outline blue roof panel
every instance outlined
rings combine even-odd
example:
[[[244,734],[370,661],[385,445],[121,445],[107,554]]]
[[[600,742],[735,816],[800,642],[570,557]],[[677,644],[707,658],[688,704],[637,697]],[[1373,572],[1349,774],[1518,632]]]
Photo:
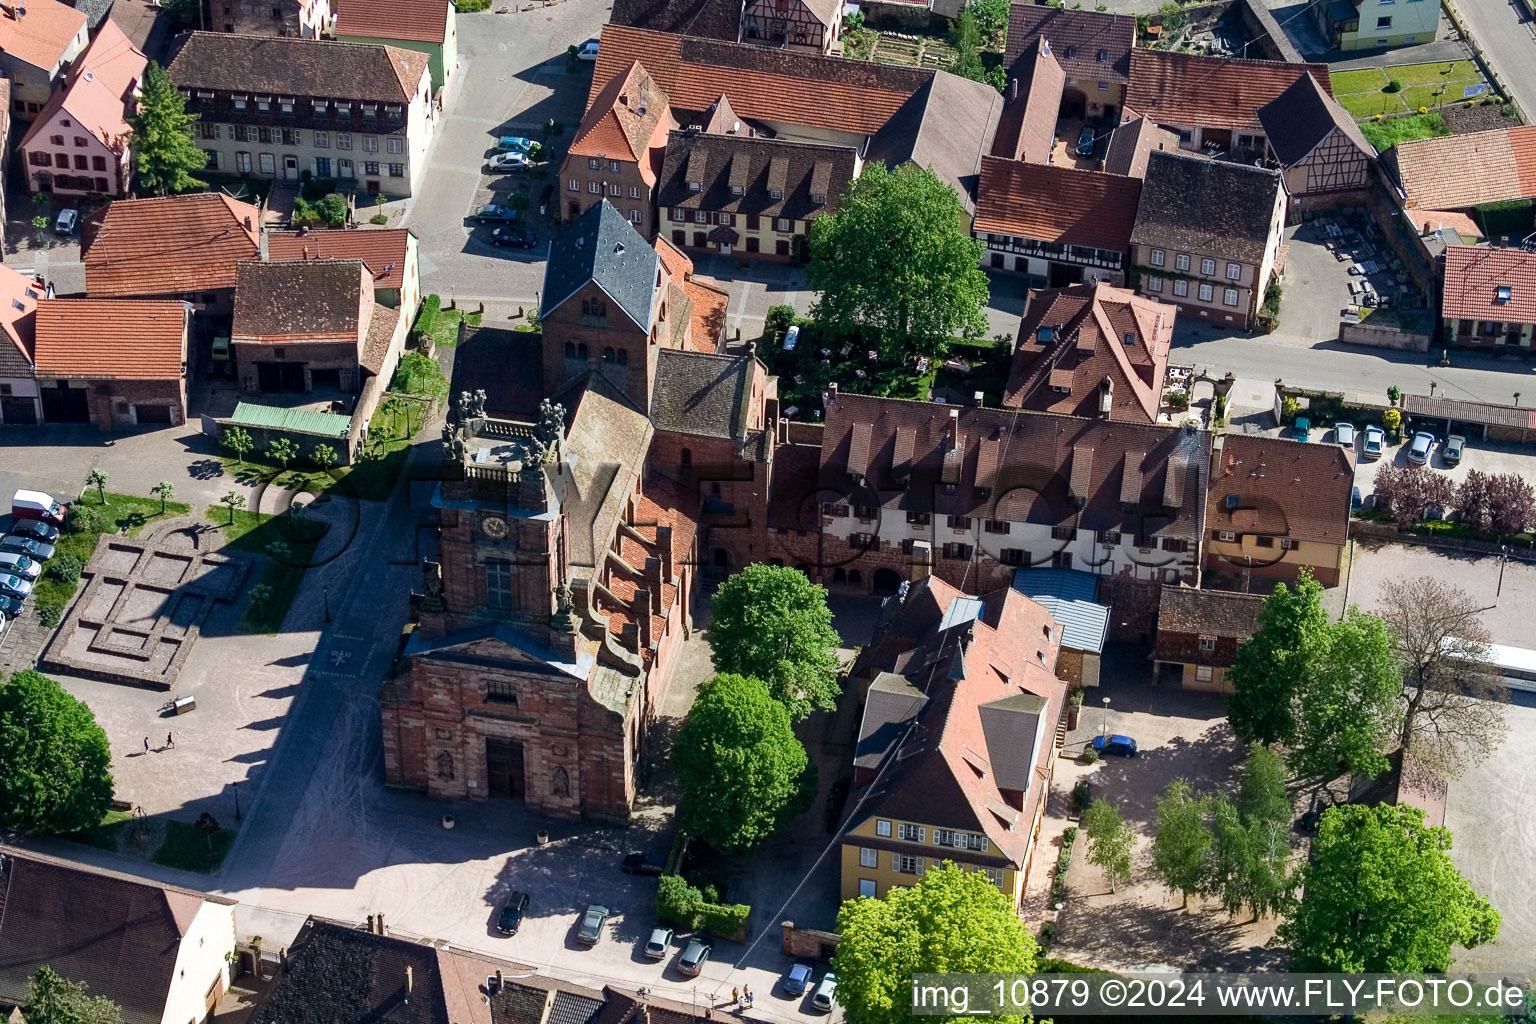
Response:
[[[1074,650],[1101,653],[1107,636],[1109,608],[1096,602],[1098,579],[1092,574],[1074,570],[1042,568],[1016,570],[1012,588],[1042,604],[1063,627],[1063,645]]]

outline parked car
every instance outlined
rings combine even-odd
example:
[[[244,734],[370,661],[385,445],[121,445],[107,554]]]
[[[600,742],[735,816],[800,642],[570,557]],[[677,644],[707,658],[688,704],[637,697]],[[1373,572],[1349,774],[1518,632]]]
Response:
[[[1303,442],[1310,441],[1310,430],[1311,426],[1309,418],[1297,416],[1294,421],[1291,434],[1292,439]]]
[[[1461,461],[1466,441],[1464,435],[1452,434],[1447,437],[1441,449],[1441,457],[1447,465],[1457,465]]]
[[[1414,434],[1407,455],[1407,459],[1414,464],[1423,465],[1427,463],[1435,440],[1434,435],[1421,431]]]
[[[626,855],[622,863],[621,868],[624,873],[634,875],[659,876],[664,873],[665,861],[663,857],[648,855],[636,852]]]
[[[786,351],[794,351],[797,346],[800,329],[800,325],[791,325],[786,332],[783,343],[783,349]]]
[[[708,959],[712,948],[699,938],[695,937],[690,939],[678,961],[678,970],[685,975],[697,976]]]
[[[62,526],[67,507],[62,505],[44,492],[20,489],[13,494],[12,511],[13,520],[40,520],[54,526]]]
[[[23,605],[21,600],[12,597],[4,595],[0,595],[0,618],[10,619],[15,617],[21,612]]]
[[[1356,432],[1353,424],[1345,422],[1339,422],[1334,425],[1335,442],[1344,447],[1353,449],[1356,441]]]
[[[49,544],[55,543],[59,536],[59,528],[39,520],[18,520],[13,522],[11,532],[16,535],[30,538]]]
[[[786,994],[792,997],[802,996],[811,982],[814,970],[814,965],[810,960],[800,959],[793,963],[782,980],[783,988]]]
[[[495,204],[486,204],[478,209],[473,218],[480,224],[495,223],[512,223],[517,219],[518,215],[517,211],[508,207]]]
[[[1385,431],[1377,425],[1368,425],[1365,430],[1362,446],[1362,454],[1368,458],[1379,458],[1383,452],[1385,443]]]
[[[830,1013],[835,1006],[836,977],[834,973],[828,972],[817,986],[812,997],[812,1004],[815,1009],[821,1012]]]
[[[17,576],[0,574],[0,596],[7,596],[23,601],[32,591],[32,583]]]
[[[1101,735],[1094,738],[1091,746],[1102,755],[1112,754],[1117,756],[1136,757],[1138,752],[1136,741],[1131,737],[1119,734],[1112,734],[1108,736]]]
[[[1081,131],[1076,146],[1076,154],[1081,157],[1090,157],[1094,154],[1095,138],[1095,130],[1090,126],[1085,126]]]
[[[508,895],[498,916],[496,926],[498,932],[505,935],[515,935],[519,928],[528,908],[530,900],[528,893],[515,890]]]
[[[533,248],[537,242],[536,236],[531,231],[514,227],[498,227],[493,230],[489,239],[490,244],[501,247],[525,248]]]
[[[19,576],[29,581],[36,581],[41,572],[42,565],[22,554],[11,552],[0,552],[0,572]]]
[[[516,152],[525,154],[529,152],[535,144],[533,140],[519,136],[504,136],[499,138],[498,149],[503,152]]]
[[[513,151],[509,152],[499,153],[489,158],[487,162],[487,169],[494,172],[499,171],[527,170],[531,162],[525,153]]]
[[[598,58],[599,48],[599,40],[593,39],[584,43],[579,49],[577,55],[579,60],[595,62]]]
[[[10,534],[0,540],[0,551],[16,553],[40,562],[46,561],[55,555],[55,546],[32,538],[14,534]]]
[[[72,234],[78,222],[78,211],[71,208],[60,211],[55,221],[54,230],[57,235],[68,236]]]
[[[663,927],[658,927],[653,929],[643,951],[646,958],[654,960],[661,960],[665,958],[674,938],[674,933],[672,929]]]
[[[578,941],[588,945],[596,944],[601,937],[603,927],[610,913],[608,907],[596,904],[592,904],[587,907],[577,931],[576,937]]]

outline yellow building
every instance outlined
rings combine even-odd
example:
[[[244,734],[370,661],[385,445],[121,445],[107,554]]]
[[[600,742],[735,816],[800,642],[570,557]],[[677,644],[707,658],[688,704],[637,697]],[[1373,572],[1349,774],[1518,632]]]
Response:
[[[848,821],[841,839],[841,897],[884,897],[892,887],[912,885],[930,868],[951,860],[966,870],[983,871],[1016,905],[1020,899],[1054,761],[1057,728],[1068,687],[1053,675],[1063,629],[1042,606],[1010,588],[971,598],[931,576],[909,586],[871,646],[890,667],[904,666],[904,674],[880,670],[869,683],[855,760],[858,813]]]

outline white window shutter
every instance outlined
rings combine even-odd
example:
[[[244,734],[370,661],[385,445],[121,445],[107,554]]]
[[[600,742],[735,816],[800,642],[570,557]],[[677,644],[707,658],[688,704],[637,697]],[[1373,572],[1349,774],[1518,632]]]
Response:
[[[925,869],[925,858],[921,857],[916,857],[916,875],[923,876]]]
[[[892,853],[892,870],[899,872],[901,867],[901,859],[899,854]]]
[[[924,842],[926,839],[926,828],[922,826],[917,826],[917,838],[919,842]]]

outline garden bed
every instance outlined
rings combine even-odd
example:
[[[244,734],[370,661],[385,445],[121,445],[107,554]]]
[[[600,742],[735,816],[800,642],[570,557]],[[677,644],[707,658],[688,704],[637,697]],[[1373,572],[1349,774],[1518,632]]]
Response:
[[[1335,97],[1358,121],[1384,114],[1389,117],[1463,101],[1466,86],[1488,84],[1475,64],[1470,59],[1335,72],[1329,76]],[[1393,81],[1401,88],[1391,89]]]

